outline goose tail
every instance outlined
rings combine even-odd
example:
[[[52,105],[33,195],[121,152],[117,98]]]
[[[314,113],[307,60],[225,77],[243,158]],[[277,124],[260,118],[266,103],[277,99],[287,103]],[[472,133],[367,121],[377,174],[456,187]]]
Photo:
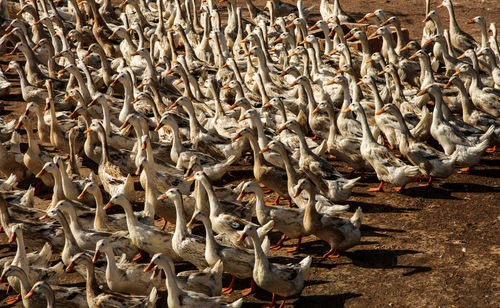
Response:
[[[358,207],[356,211],[353,216],[352,216],[350,220],[353,225],[358,229],[360,228],[362,221],[364,217],[364,215],[362,211],[361,207]]]

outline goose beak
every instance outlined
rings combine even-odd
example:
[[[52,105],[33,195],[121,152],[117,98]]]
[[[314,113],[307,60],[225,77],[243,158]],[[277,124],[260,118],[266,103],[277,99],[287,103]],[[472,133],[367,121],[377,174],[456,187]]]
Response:
[[[164,72],[164,77],[165,77],[173,73],[173,69],[168,70],[165,74]]]
[[[298,83],[299,82],[296,81],[292,82],[289,86],[289,88],[291,88],[298,84]]]
[[[424,20],[421,22],[426,22],[430,20],[430,16],[426,16]]]
[[[426,103],[428,104],[427,105],[431,106],[435,106],[435,103],[431,101],[430,101]]]
[[[300,45],[304,45],[307,41],[306,40],[302,40],[299,44]]]
[[[15,129],[16,130],[20,130],[22,126],[22,121],[21,120],[16,124]]]
[[[16,239],[16,234],[17,233],[13,232],[12,233],[8,240],[8,243],[13,243]]]
[[[362,22],[366,21],[367,17],[366,19],[366,16],[363,17],[356,22],[359,23],[364,23]]]
[[[318,105],[313,111],[312,114],[315,114],[320,111],[320,109]]]
[[[270,102],[268,102],[261,107],[263,108],[268,108],[272,106]]]
[[[293,22],[285,26],[286,29],[288,29],[294,26]]]
[[[274,42],[275,44],[281,42],[282,41],[282,37],[278,37],[278,38],[274,40]]]
[[[385,109],[383,108],[381,109],[377,112],[376,111],[375,115],[379,115],[385,112]]]
[[[430,39],[428,40],[423,44],[426,45],[427,45],[433,42],[433,41],[434,40]]]
[[[245,115],[242,115],[238,120],[238,122],[241,122],[247,119]]]
[[[144,82],[141,82],[137,87],[138,90],[142,89],[144,86]]]
[[[35,51],[39,48],[40,48],[41,45],[38,43],[31,49],[34,51]]]
[[[245,52],[244,57],[248,57],[253,53],[249,52],[247,53],[246,54]]]
[[[378,35],[377,32],[373,32],[368,38],[368,39],[376,37]]]
[[[293,51],[286,57],[290,58],[295,55],[297,54],[295,53],[297,52]]]
[[[336,53],[337,51],[337,49],[333,49],[333,50],[329,52],[329,55],[332,55]]]
[[[38,220],[42,221],[43,220],[49,217],[48,214],[44,214],[44,215],[38,218]]]
[[[24,299],[27,300],[31,298],[34,294],[34,290],[33,289],[31,290],[25,295]]]
[[[236,108],[237,106],[237,104],[235,103],[231,105],[228,109],[228,110],[232,110]]]
[[[187,179],[188,182],[192,182],[196,180],[195,177],[196,176],[193,176]]]
[[[96,263],[98,261],[101,254],[102,253],[98,250],[96,250],[94,256],[92,260],[93,263]]]
[[[448,89],[452,84],[451,80],[449,81],[448,81],[446,85],[445,84],[444,89]]]
[[[75,262],[71,262],[70,264],[66,269],[66,273],[68,273],[72,271],[72,270],[75,266],[76,265]]]
[[[113,206],[114,205],[111,200],[105,205],[106,206],[102,209],[107,210]]]
[[[385,69],[384,69],[378,73],[377,72],[377,76],[381,76],[385,74]]]
[[[145,150],[147,146],[146,142],[144,142],[146,141],[142,142],[141,147],[142,150]]]
[[[339,74],[343,72],[342,69],[340,69],[336,71],[335,74]]]
[[[248,38],[245,38],[241,40],[240,43],[247,43],[249,41]]]
[[[442,3],[438,5],[437,8],[442,8],[444,5]]]
[[[47,171],[45,169],[41,169],[40,172],[37,173],[35,177],[37,178],[41,178],[42,176],[46,174]]]
[[[461,71],[459,69],[451,76],[458,76],[459,75]]]
[[[258,154],[262,154],[270,150],[271,149],[267,146],[258,152],[260,153]]]
[[[350,107],[348,107],[343,110],[340,112],[345,113],[351,111]]]
[[[195,219],[196,218],[192,217],[186,226],[187,228],[192,229],[195,225]]]
[[[92,130],[93,129],[89,128],[85,130],[84,133],[85,134],[87,134],[91,132]]]
[[[314,30],[318,28],[318,26],[319,25],[315,24],[308,29],[310,31]]]
[[[410,59],[415,59],[417,57],[417,53],[414,53],[413,55],[408,58]]]
[[[357,38],[353,36],[352,36],[348,38],[347,41],[355,41]]]
[[[178,102],[176,102],[170,106],[169,109],[170,110],[171,110],[177,107],[178,106]]]
[[[130,124],[128,123],[130,122],[126,121],[120,126],[120,130],[121,130],[128,126]]]
[[[279,134],[280,133],[288,127],[285,125],[284,125],[279,128],[277,128],[279,129],[275,132]]]
[[[184,80],[180,79],[178,80],[172,85],[177,86],[180,84],[184,82],[182,81]]]
[[[157,132],[165,125],[161,122],[159,123],[158,124],[155,129],[156,133]]]
[[[135,51],[130,54],[131,56],[135,56],[139,55],[138,51]]]
[[[225,84],[221,89],[221,90],[225,90],[230,89],[230,88],[229,84]]]
[[[336,80],[332,79],[326,83],[324,84],[327,85],[331,85],[335,83],[335,81]]]
[[[168,197],[166,193],[164,194],[163,194],[158,197],[157,196],[157,200],[161,201],[167,199],[168,199]]]
[[[120,3],[119,8],[123,8],[124,6],[128,4],[128,1],[122,1],[124,2]]]
[[[241,201],[244,197],[246,194],[246,193],[243,189],[238,196],[237,199],[237,201]]]
[[[115,33],[113,33],[107,38],[111,40],[112,39],[114,39],[115,35]]]
[[[283,71],[279,76],[279,77],[283,77],[287,75],[288,73],[285,71]]]
[[[228,63],[224,63],[222,67],[223,68],[227,67],[228,65]]]
[[[401,51],[399,52],[404,51],[405,51],[409,49],[409,46],[405,46],[399,50]]]
[[[364,84],[363,80],[361,80],[355,84],[358,86],[360,86]]]
[[[79,199],[77,200],[82,200],[87,193],[86,189],[84,189],[81,193],[77,198]]]
[[[383,24],[382,22],[380,26],[385,26],[390,23],[389,22],[387,19],[385,22],[384,20]]]
[[[242,233],[238,239],[237,238],[237,242],[241,243],[242,242],[246,239],[247,235],[246,233]]]
[[[242,136],[240,135],[242,134],[238,133],[232,138],[232,142],[236,141],[237,140]]]
[[[68,95],[66,96],[65,97],[63,100],[65,102],[69,101],[71,98],[72,97]]]
[[[301,193],[303,189],[299,187],[296,192],[294,196],[294,198],[298,198],[296,197],[300,196]]]
[[[465,53],[461,54],[461,55],[456,58],[458,59],[462,59],[466,57]]]
[[[425,89],[421,90],[421,91],[417,93],[417,96],[421,96],[427,93],[427,89]]]
[[[137,176],[140,176],[143,169],[143,165],[141,164],[137,169],[135,172],[136,177]]]
[[[144,272],[148,272],[152,270],[155,266],[155,263],[152,261],[151,261],[144,270]]]

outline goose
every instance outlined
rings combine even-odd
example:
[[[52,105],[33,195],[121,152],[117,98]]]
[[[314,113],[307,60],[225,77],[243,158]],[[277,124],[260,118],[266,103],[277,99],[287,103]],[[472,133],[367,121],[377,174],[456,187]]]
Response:
[[[84,253],[80,253],[74,256],[70,264],[66,269],[66,272],[71,272],[74,267],[78,265],[81,265],[85,267],[87,272],[86,277],[86,289],[87,305],[92,308],[104,306],[125,307],[130,305],[135,306],[133,305],[148,307],[154,307],[157,299],[157,289],[153,288],[148,296],[126,296],[115,293],[109,293],[103,292],[101,288],[98,285],[95,276],[95,269],[91,257]]]
[[[285,129],[289,129],[295,132],[299,136],[300,142],[300,154],[299,167],[314,183],[320,187],[320,191],[333,201],[344,201],[348,199],[355,184],[360,179],[347,180],[324,159],[310,150],[305,140],[305,137],[299,124],[294,120],[290,120],[278,129],[279,132]]]
[[[116,263],[115,256],[112,245],[108,239],[101,239],[96,243],[94,256],[92,260],[95,264],[99,259],[100,255],[104,252],[106,259],[106,281],[110,291],[135,295],[146,295],[150,293],[153,287],[159,289],[161,283],[161,279],[150,280],[151,276],[143,271],[143,265],[139,264],[131,264],[123,261],[118,264]]]
[[[368,126],[368,123],[363,109],[359,103],[352,103],[348,108],[341,111],[343,112],[354,111],[361,121],[363,132],[363,136],[360,149],[362,157],[369,162],[376,172],[378,178],[381,182],[377,188],[370,188],[369,191],[379,192],[383,190],[383,185],[385,181],[397,186],[395,191],[401,191],[405,185],[418,175],[419,171],[418,167],[414,166],[410,166],[394,156],[387,148],[377,143]]]
[[[454,47],[458,49],[463,51],[474,47],[476,44],[475,40],[468,34],[461,29],[458,24],[456,19],[454,10],[453,5],[451,0],[443,0],[436,8],[446,7],[448,11],[449,15],[449,23],[450,35],[451,41]]]
[[[303,221],[304,229],[308,232],[327,242],[330,246],[330,250],[321,257],[320,261],[324,260],[329,257],[339,257],[339,250],[345,250],[359,243],[361,236],[360,229],[363,218],[363,213],[360,206],[350,219],[340,218],[324,217],[315,210],[315,201],[314,192],[315,188],[309,180],[304,179],[299,182],[296,188],[296,195],[301,193],[304,189],[309,195],[309,200],[304,215]]]
[[[194,307],[200,305],[204,307],[218,307],[239,308],[243,303],[242,298],[230,304],[225,304],[222,302],[220,297],[210,297],[204,294],[195,292],[182,290],[177,283],[175,274],[173,271],[173,263],[171,259],[165,256],[163,259],[167,262],[163,269],[166,275],[166,283],[168,291],[167,303],[169,307]],[[145,269],[145,271],[151,270],[161,258],[161,254],[158,253],[154,255],[151,261]]]
[[[287,298],[301,293],[304,286],[305,276],[309,270],[313,259],[309,256],[305,258],[297,264],[289,264],[285,265],[273,263],[270,263],[266,255],[260,246],[261,242],[255,226],[247,224],[238,240],[242,243],[248,237],[252,240],[254,248],[255,258],[255,263],[253,273],[254,280],[257,285],[262,288],[273,294],[271,306],[275,306],[276,295],[282,296],[283,300],[281,306],[283,307]]]

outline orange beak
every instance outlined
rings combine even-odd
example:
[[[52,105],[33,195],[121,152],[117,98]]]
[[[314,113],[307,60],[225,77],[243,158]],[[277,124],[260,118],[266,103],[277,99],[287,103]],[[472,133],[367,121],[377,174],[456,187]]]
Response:
[[[8,243],[13,243],[16,239],[16,234],[14,231],[9,238],[8,241]]]
[[[408,46],[404,46],[404,47],[399,50],[401,51],[405,51],[409,49],[409,47]]]
[[[274,40],[274,43],[278,43],[282,41],[282,37],[278,37],[278,38]]]
[[[270,149],[267,145],[265,148],[259,151],[259,154],[262,154],[270,150]]]
[[[297,81],[292,82],[289,86],[289,88],[291,88],[298,84]]]
[[[360,81],[355,84],[359,86],[360,86],[364,84],[363,80],[360,80]]]
[[[246,193],[243,189],[238,196],[237,199],[237,201],[241,201],[244,197],[246,194]]]
[[[458,70],[451,76],[458,76],[460,74],[460,70]]]
[[[89,128],[85,130],[84,133],[85,134],[87,134],[91,132],[92,130],[93,129]]]
[[[285,125],[284,125],[279,128],[277,128],[279,129],[275,132],[279,134],[280,133],[288,127]]]
[[[335,80],[333,79],[324,84],[327,85],[331,85],[335,83]]]
[[[78,200],[82,200],[87,193],[86,189],[84,189],[78,197]]]
[[[300,196],[301,192],[302,192],[302,188],[299,187],[296,192],[294,196],[294,198],[298,198],[296,197]]]
[[[315,24],[309,28],[309,32],[310,31],[314,30],[318,28],[318,26],[319,25]]]
[[[351,111],[350,107],[348,107],[343,110],[340,112],[345,113]]]
[[[114,205],[112,202],[113,201],[110,201],[105,205],[104,210],[106,210],[110,208]]]
[[[442,8],[444,5],[442,3],[438,5],[437,8]]]
[[[313,111],[312,114],[315,114],[320,111],[320,109],[318,105]]]
[[[237,240],[237,242],[241,242],[240,243],[244,241],[246,239],[247,235],[246,233],[242,233],[241,235]]]
[[[377,112],[376,111],[375,115],[379,115],[385,112],[385,109],[383,108],[381,109]]]
[[[164,124],[161,122],[156,126],[155,131],[158,132],[161,128],[161,126],[162,128]]]
[[[92,260],[93,263],[96,263],[98,261],[101,254],[102,253],[98,250],[96,250],[94,256]]]
[[[34,290],[33,289],[31,290],[25,295],[24,299],[27,300],[31,298],[34,294]]]
[[[36,174],[36,178],[40,178],[45,174],[46,174],[47,171],[44,169],[41,170],[41,171]]]
[[[418,95],[416,96],[421,96],[427,93],[427,91],[428,90],[424,89],[422,90],[416,94]]]
[[[195,176],[193,176],[189,178],[188,177],[187,181],[190,182],[197,180],[195,178]]]
[[[158,197],[157,196],[157,200],[162,201],[160,200],[164,200],[168,198],[167,194],[165,194],[167,193],[163,194]]]
[[[170,110],[171,110],[177,107],[178,106],[178,102],[176,102],[170,106],[169,109]]]
[[[152,270],[155,266],[154,262],[151,261],[144,270],[144,272],[148,272]]]
[[[444,89],[449,89],[447,88],[451,87],[452,83],[453,82],[449,81],[448,82],[444,87]]]

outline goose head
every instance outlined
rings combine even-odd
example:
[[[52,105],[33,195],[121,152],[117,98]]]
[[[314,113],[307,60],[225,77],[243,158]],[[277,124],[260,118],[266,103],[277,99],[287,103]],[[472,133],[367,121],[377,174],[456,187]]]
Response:
[[[251,224],[247,224],[244,229],[241,235],[237,240],[237,241],[241,243],[242,242],[248,237],[254,238],[258,238],[257,227]]]
[[[74,267],[78,265],[82,265],[88,268],[89,267],[93,265],[93,264],[92,260],[90,256],[83,252],[81,252],[77,254],[72,258],[70,263],[66,269],[66,272],[71,272]]]
[[[277,133],[281,133],[283,130],[287,129],[291,130],[296,133],[302,133],[302,129],[299,123],[295,120],[289,120],[282,126],[277,130]]]
[[[112,248],[111,244],[108,239],[100,239],[96,244],[95,253],[92,261],[95,263],[98,261],[100,256],[102,252],[106,252],[111,251],[112,253]]]
[[[241,129],[235,134],[235,135],[232,139],[233,142],[237,140],[242,137],[250,137],[255,136],[255,135],[254,131],[250,128],[249,127],[245,127]]]
[[[435,97],[441,97],[442,95],[440,87],[436,84],[431,84],[426,88],[420,91],[417,95],[417,96],[421,96],[425,94],[429,94]]]
[[[390,24],[394,25],[398,27],[400,26],[400,22],[398,18],[395,16],[393,16],[381,23],[381,26],[385,26],[389,24]]]
[[[187,228],[191,229],[194,227],[195,223],[195,221],[207,222],[209,221],[208,217],[205,212],[201,210],[197,210],[193,215],[190,221],[188,222],[187,227]]]
[[[176,201],[181,202],[182,200],[182,194],[179,189],[175,188],[172,188],[168,190],[163,194],[158,197],[158,200],[170,199]]]
[[[238,201],[241,201],[247,193],[254,193],[254,194],[260,191],[262,191],[262,188],[255,182],[249,181],[251,182],[246,182],[243,186],[239,195],[237,198]]]
[[[315,188],[311,181],[307,179],[301,179],[294,188],[295,192],[295,194],[294,198],[296,198],[303,192],[301,191],[305,191],[310,195],[314,192]]]
[[[95,195],[101,193],[100,189],[97,184],[93,182],[88,182],[84,187],[84,188],[81,193],[78,197],[79,200],[82,200],[87,193],[92,193],[90,194]]]
[[[42,168],[40,172],[35,176],[38,178],[40,178],[48,172],[49,173],[54,174],[57,172],[59,172],[58,167],[52,162],[47,162]]]
[[[23,224],[21,223],[17,223],[19,224],[14,224],[11,228],[11,234],[8,240],[8,243],[13,243],[16,239],[17,237],[22,238],[23,234]]]
[[[25,295],[24,299],[26,300],[30,299],[33,295],[38,294],[44,295],[47,299],[48,298],[52,297],[52,301],[55,301],[53,297],[54,295],[53,291],[49,284],[43,281],[39,281],[34,284],[29,292]]]
[[[119,194],[112,196],[112,197],[109,201],[104,208],[106,210],[110,208],[114,205],[118,205],[122,207],[123,208],[131,208],[131,205],[129,201],[125,195],[121,194]]]

